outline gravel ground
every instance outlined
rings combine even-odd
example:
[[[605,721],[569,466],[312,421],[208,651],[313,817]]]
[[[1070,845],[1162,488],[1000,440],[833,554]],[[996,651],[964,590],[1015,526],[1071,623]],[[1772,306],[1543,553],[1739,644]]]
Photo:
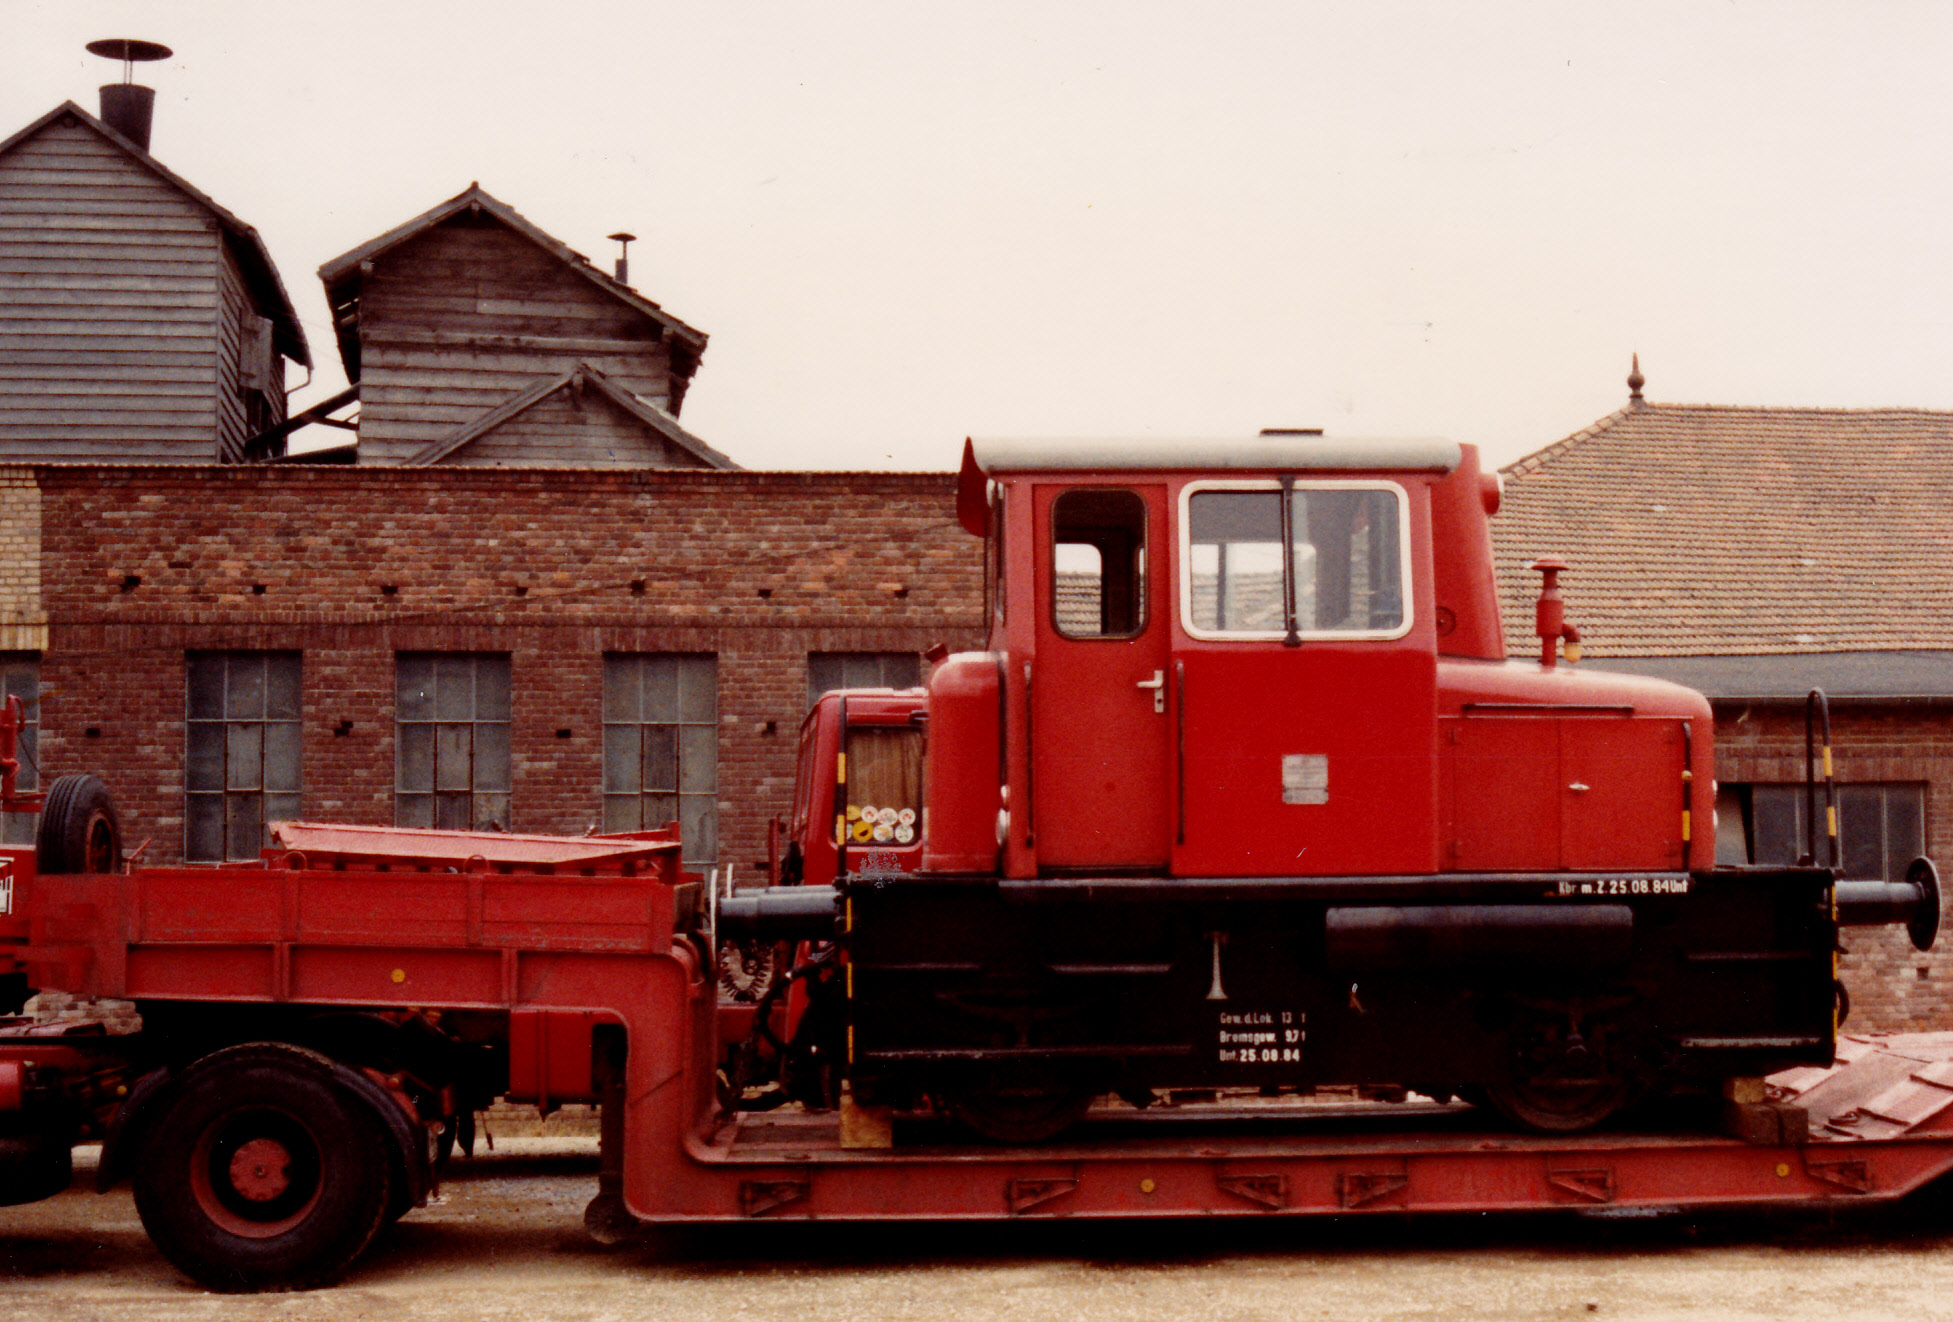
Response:
[[[45,1203],[0,1210],[0,1318],[188,1322],[441,1319],[445,1322],[633,1322],[813,1319],[1316,1319],[1953,1319],[1953,1217],[1940,1205],[1834,1219],[1814,1214],[1599,1222],[1557,1217],[1435,1217],[1129,1225],[1044,1222],[970,1226],[752,1225],[656,1234],[606,1250],[583,1236],[580,1213],[595,1187],[595,1142],[585,1137],[501,1138],[494,1153],[457,1166],[439,1202],[394,1226],[337,1288],[303,1295],[212,1296],[180,1277],[147,1243],[126,1188],[102,1197],[81,1186]]]

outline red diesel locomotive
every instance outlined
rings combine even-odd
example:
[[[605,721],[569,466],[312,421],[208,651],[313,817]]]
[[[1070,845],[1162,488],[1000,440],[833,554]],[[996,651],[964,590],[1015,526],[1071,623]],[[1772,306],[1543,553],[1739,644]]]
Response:
[[[1000,1141],[1051,1136],[1107,1092],[1144,1105],[1161,1090],[1248,1086],[1270,1093],[1349,1084],[1487,1101],[1520,1125],[1548,1131],[1587,1128],[1642,1094],[1832,1060],[1838,923],[1910,921],[1923,942],[1937,923],[1937,886],[1923,860],[1903,886],[1839,882],[1825,867],[1716,867],[1712,715],[1702,695],[1663,681],[1576,669],[1578,634],[1562,620],[1555,561],[1541,561],[1537,659],[1506,658],[1488,526],[1501,492],[1472,447],[1439,440],[1360,442],[1294,432],[1229,443],[975,443],[966,449],[958,505],[962,526],[987,540],[988,649],[940,659],[916,713],[928,732],[918,866],[873,833],[903,777],[878,768],[873,795],[811,761],[802,768],[802,833],[836,883],[845,965],[802,1019],[788,1073],[870,1110],[937,1103]],[[811,934],[828,920],[825,894],[748,900],[726,916],[755,930]],[[833,699],[813,725],[844,719]]]

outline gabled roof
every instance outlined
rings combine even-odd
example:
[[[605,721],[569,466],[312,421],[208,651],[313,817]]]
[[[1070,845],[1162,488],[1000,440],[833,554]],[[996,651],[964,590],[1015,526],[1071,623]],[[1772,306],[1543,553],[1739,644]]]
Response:
[[[1539,579],[1523,567],[1538,556],[1560,556],[1573,567],[1561,580],[1568,613],[1596,661],[1612,656],[1653,657],[1953,650],[1953,413],[1903,409],[1840,410],[1636,403],[1504,469],[1506,499],[1493,527],[1508,645],[1519,656],[1537,651],[1530,629]]]
[[[342,360],[351,379],[359,378],[358,318],[343,311],[358,301],[363,283],[362,264],[466,211],[486,213],[535,244],[598,289],[660,324],[673,341],[687,351],[674,356],[674,368],[682,378],[691,377],[708,339],[706,333],[688,325],[636,291],[593,266],[587,258],[533,224],[514,209],[472,183],[464,192],[322,265],[318,273],[333,311]]]
[[[256,230],[166,167],[137,144],[70,100],[50,111],[0,143],[0,158],[63,116],[70,116],[128,155],[133,161],[185,195],[189,200],[209,213],[223,231],[262,314],[272,322],[274,348],[286,357],[308,368],[312,362],[304,333],[266,247]]]
[[[674,415],[615,383],[590,364],[580,361],[573,370],[553,377],[543,377],[460,428],[423,448],[405,461],[406,466],[429,466],[437,463],[562,390],[591,388],[645,425],[651,432],[699,458],[707,467],[731,470],[739,467],[734,461],[682,427]]]

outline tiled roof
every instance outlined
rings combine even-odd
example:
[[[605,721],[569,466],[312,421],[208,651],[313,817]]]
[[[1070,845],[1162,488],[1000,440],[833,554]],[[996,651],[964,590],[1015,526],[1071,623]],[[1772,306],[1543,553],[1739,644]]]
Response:
[[[1537,652],[1531,626],[1539,578],[1523,566],[1541,556],[1559,556],[1572,567],[1561,579],[1568,615],[1594,657],[1736,655],[1953,649],[1953,414],[1915,410],[1829,410],[1638,403],[1505,468],[1505,504],[1493,527],[1508,648],[1517,656]]]

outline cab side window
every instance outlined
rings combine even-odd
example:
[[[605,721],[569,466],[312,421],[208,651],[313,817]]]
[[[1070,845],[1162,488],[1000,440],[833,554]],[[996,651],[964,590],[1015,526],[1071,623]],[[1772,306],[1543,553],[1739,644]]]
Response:
[[[1065,638],[1132,638],[1145,630],[1147,505],[1137,493],[1120,489],[1085,488],[1064,492],[1052,504],[1051,607],[1056,631]]]

